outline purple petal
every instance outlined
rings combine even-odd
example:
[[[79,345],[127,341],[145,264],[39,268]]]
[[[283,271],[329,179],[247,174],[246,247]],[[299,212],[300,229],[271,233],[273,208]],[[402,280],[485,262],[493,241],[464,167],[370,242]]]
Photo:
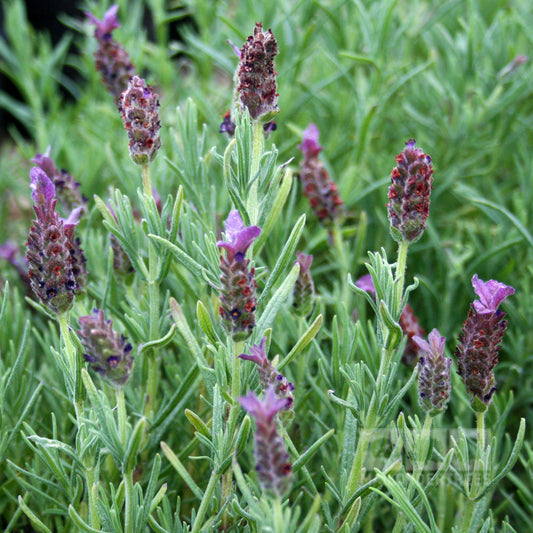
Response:
[[[31,180],[30,187],[32,190],[32,198],[35,204],[40,205],[48,204],[54,199],[55,193],[55,188],[52,182],[45,173],[45,172],[38,167],[33,167],[30,172],[30,176]]]
[[[20,255],[20,251],[18,246],[12,241],[10,240],[0,246],[0,258],[13,262],[18,255]]]
[[[413,342],[420,348],[420,350],[427,354],[431,352],[431,348],[427,341],[421,337],[420,337],[416,335],[412,337]]]
[[[250,355],[244,353],[239,355],[238,357],[244,360],[248,360],[253,362],[262,367],[266,361],[266,337],[263,337],[259,345],[253,345],[250,349]]]
[[[242,254],[244,256],[248,248],[255,239],[261,232],[260,228],[256,226],[251,226],[245,227],[238,210],[231,210],[225,223],[226,229],[225,235],[226,241],[218,241],[217,246],[225,248],[228,252],[230,260],[238,253]]]
[[[446,338],[440,335],[439,331],[435,327],[428,336],[428,339],[431,346],[433,352],[442,354],[444,351],[446,340]]]
[[[51,147],[49,146],[44,154],[38,154],[33,158],[30,161],[35,164],[43,170],[51,180],[58,172],[58,171],[53,160],[49,157]]]
[[[238,46],[236,46],[229,38],[227,41],[228,43],[232,48],[235,53],[240,60],[241,57],[241,51]]]
[[[311,123],[303,133],[303,138],[302,142],[298,147],[302,152],[305,158],[316,157],[322,149],[318,142],[319,136],[319,131],[317,127],[314,123]]]
[[[355,282],[355,285],[359,288],[365,291],[375,295],[376,291],[370,274],[366,274],[360,278]]]
[[[307,255],[299,251],[297,251],[297,258],[296,263],[297,261],[300,265],[300,272],[302,273],[309,272],[313,259],[313,255]]]
[[[495,280],[490,280],[486,282],[478,278],[477,274],[475,274],[472,279],[472,283],[475,292],[479,297],[480,299],[473,302],[474,309],[479,314],[487,314],[494,313],[500,304],[504,300],[515,292],[514,288],[506,285]]]
[[[271,421],[277,412],[286,407],[287,403],[287,398],[277,398],[274,387],[270,386],[267,390],[262,401],[251,391],[249,392],[247,396],[239,397],[238,400],[244,409],[252,415],[255,419],[262,420]]]
[[[116,28],[120,27],[116,14],[118,10],[118,5],[113,5],[104,15],[102,21],[98,20],[94,15],[89,12],[85,12],[91,23],[93,23],[96,27],[95,35],[98,37],[111,33]]]
[[[74,226],[78,224],[80,215],[83,210],[83,207],[78,207],[74,209],[73,209],[69,215],[66,219],[62,218],[65,228],[67,228],[71,226]]]

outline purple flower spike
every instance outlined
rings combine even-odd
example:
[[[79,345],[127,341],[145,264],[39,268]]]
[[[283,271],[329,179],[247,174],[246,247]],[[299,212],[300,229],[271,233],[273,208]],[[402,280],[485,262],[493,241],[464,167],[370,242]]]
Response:
[[[303,135],[302,143],[298,147],[303,154],[305,158],[310,158],[317,157],[322,149],[318,142],[319,136],[319,132],[318,128],[314,123],[310,123],[306,130],[304,130]]]
[[[478,278],[477,274],[475,274],[472,279],[472,283],[475,292],[479,297],[480,299],[473,302],[474,308],[478,314],[490,314],[495,313],[499,305],[509,296],[515,294],[515,289],[514,288],[494,280],[490,280],[486,282]]]
[[[117,17],[118,5],[113,5],[104,15],[101,21],[97,19],[94,15],[89,12],[84,12],[92,24],[96,25],[95,31],[95,35],[98,39],[102,39],[106,35],[110,35],[113,30],[120,27]]]
[[[256,226],[247,226],[246,228],[238,210],[232,210],[229,214],[225,224],[226,228],[225,237],[227,241],[218,241],[216,245],[226,249],[228,262],[234,259],[238,262],[243,260],[247,250],[254,240],[258,237],[261,232],[260,228]]]
[[[220,279],[222,288],[221,292],[219,312],[225,329],[231,334],[234,340],[244,340],[250,335],[255,325],[255,310],[257,305],[255,272],[254,268],[249,268],[250,260],[245,258],[246,251],[257,236],[261,233],[261,229],[256,226],[245,227],[244,223],[238,211],[233,209],[226,220],[226,231],[225,235],[226,241],[218,241],[216,245],[227,250],[226,257],[220,256],[220,264],[221,274]]]
[[[445,410],[449,400],[451,387],[450,371],[452,360],[444,356],[444,351],[446,339],[439,334],[438,330],[433,329],[428,337],[429,343],[424,339],[418,336],[414,336],[413,340],[419,347],[423,355],[420,359],[419,366],[420,370],[419,379],[419,404],[423,410],[427,412],[429,416],[435,416]]]
[[[455,351],[458,367],[458,372],[465,384],[466,389],[473,397],[473,406],[476,411],[484,411],[489,405],[496,390],[495,383],[494,368],[499,361],[498,357],[502,339],[507,326],[504,312],[498,309],[499,304],[508,296],[515,292],[514,288],[493,280],[484,282],[474,275],[472,282],[474,289],[480,300],[475,300],[472,305],[459,337],[459,343]]]
[[[283,496],[288,490],[292,482],[292,467],[284,442],[277,429],[275,418],[277,413],[285,407],[287,400],[278,398],[272,386],[265,393],[263,400],[260,400],[252,391],[246,396],[238,398],[243,408],[251,414],[256,420],[256,429],[254,439],[254,455],[256,463],[256,471],[263,490],[271,492],[278,496]]]
[[[259,345],[253,345],[250,349],[250,355],[244,353],[239,355],[239,359],[240,358],[244,360],[252,361],[260,367],[265,367],[268,361],[266,354],[266,337],[263,337]]]

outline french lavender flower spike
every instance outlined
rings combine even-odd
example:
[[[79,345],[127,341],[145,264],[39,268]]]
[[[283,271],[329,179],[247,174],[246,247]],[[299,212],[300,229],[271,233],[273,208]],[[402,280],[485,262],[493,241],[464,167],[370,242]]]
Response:
[[[298,147],[303,154],[304,158],[301,164],[300,180],[302,181],[303,193],[309,200],[311,208],[322,224],[327,227],[331,226],[337,220],[342,216],[343,207],[343,203],[338,194],[338,186],[331,180],[327,171],[319,158],[319,154],[322,149],[318,142],[319,136],[319,131],[316,125],[311,123],[304,132],[302,142]]]
[[[388,194],[389,200],[387,204],[392,237],[398,242],[415,242],[420,238],[426,226],[426,221],[429,215],[430,195],[433,179],[433,169],[430,156],[426,154],[419,148],[415,148],[415,139],[410,139],[406,144],[405,148],[396,158],[397,166],[391,171],[391,183]]]
[[[111,320],[105,320],[103,310],[94,309],[93,315],[79,317],[79,323],[81,328],[78,332],[85,351],[83,355],[85,360],[90,364],[92,369],[116,386],[123,386],[129,379],[133,364],[132,347],[124,335],[121,335],[113,330]]]
[[[95,61],[97,70],[101,73],[102,79],[108,90],[113,96],[117,103],[121,94],[127,87],[128,81],[135,73],[135,69],[131,62],[128,54],[122,45],[114,40],[112,36],[112,31],[120,26],[116,15],[118,9],[118,5],[113,5],[104,15],[103,19],[100,21],[92,14],[88,12],[85,13],[91,23],[95,25],[95,30],[94,34],[98,42],[99,46],[98,50],[94,53]]]
[[[440,335],[437,329],[433,329],[428,336],[428,342],[424,339],[418,336],[414,336],[413,340],[418,346],[422,354],[419,361],[419,368],[420,370],[418,382],[419,396],[419,405],[429,416],[433,417],[445,411],[449,400],[451,388],[451,383],[450,372],[452,360],[444,356],[444,351],[446,339]]]
[[[292,466],[283,439],[279,434],[276,424],[276,413],[285,408],[287,400],[277,397],[273,387],[269,387],[261,401],[251,390],[247,396],[237,398],[243,408],[253,416],[256,421],[256,428],[254,438],[254,454],[258,478],[263,490],[272,493],[276,496],[281,497],[287,492],[292,484]]]
[[[507,326],[504,312],[498,309],[499,305],[509,296],[515,293],[514,288],[494,280],[484,281],[478,278],[477,273],[472,280],[474,290],[479,297],[472,305],[459,337],[459,342],[455,352],[458,365],[458,372],[465,384],[467,391],[473,395],[472,405],[475,411],[484,412],[488,407],[496,390],[495,383],[494,368],[498,362],[498,356],[504,332]]]
[[[42,302],[57,314],[63,314],[71,308],[75,295],[80,288],[75,268],[75,255],[78,251],[82,255],[81,249],[74,239],[74,225],[70,219],[66,225],[55,210],[56,201],[54,185],[42,169],[35,167],[30,171],[32,195],[36,217],[31,227],[26,245],[27,249],[28,273],[32,290]]]
[[[119,108],[129,140],[129,149],[132,160],[137,164],[144,165],[152,161],[161,146],[159,131],[161,124],[159,118],[159,109],[160,105],[158,96],[150,86],[146,84],[145,80],[138,76],[133,76],[130,80],[127,88],[119,98]]]
[[[237,90],[241,106],[248,109],[252,121],[270,122],[279,111],[277,103],[278,99],[276,77],[274,66],[274,59],[278,52],[277,43],[271,30],[263,32],[262,23],[256,23],[253,36],[249,36],[240,52],[240,59],[237,73],[238,77],[238,85]]]
[[[217,246],[226,250],[226,257],[220,255],[221,283],[221,289],[219,313],[224,327],[236,342],[244,340],[251,334],[255,325],[255,311],[257,303],[256,292],[257,284],[255,278],[255,268],[249,268],[250,259],[245,259],[246,252],[256,237],[261,233],[261,229],[256,226],[246,227],[238,211],[233,209],[228,216],[226,223],[225,241],[217,241]]]

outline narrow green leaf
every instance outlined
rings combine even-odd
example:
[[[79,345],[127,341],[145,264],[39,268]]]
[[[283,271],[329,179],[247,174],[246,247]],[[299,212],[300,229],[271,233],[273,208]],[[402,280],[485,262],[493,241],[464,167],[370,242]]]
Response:
[[[201,501],[203,498],[204,493],[192,478],[187,470],[183,464],[177,456],[167,444],[163,440],[160,444],[162,450],[165,456],[179,475],[198,499]]]
[[[317,334],[321,327],[323,319],[322,315],[318,315],[311,325],[306,331],[300,338],[294,346],[286,357],[281,361],[277,367],[277,369],[281,372],[285,366],[291,363],[294,358],[305,349],[314,338]]]
[[[22,510],[31,522],[33,526],[38,531],[42,533],[53,533],[33,512],[26,504],[23,498],[19,494],[18,499],[19,505]]]
[[[293,471],[296,472],[306,464],[326,441],[333,436],[335,430],[331,429],[325,434],[316,441],[294,462],[293,467]]]

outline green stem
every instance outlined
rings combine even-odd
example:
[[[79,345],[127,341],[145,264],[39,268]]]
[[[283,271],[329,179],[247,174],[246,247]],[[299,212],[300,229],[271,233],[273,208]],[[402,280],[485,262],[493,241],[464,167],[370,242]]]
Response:
[[[369,446],[372,433],[372,430],[367,430],[365,425],[361,430],[357,445],[353,463],[348,481],[346,494],[348,498],[352,495],[361,483],[364,477],[363,466]]]
[[[127,420],[124,391],[123,387],[117,387],[115,388],[117,404],[118,423],[120,439],[122,444],[126,447],[127,433]]]
[[[214,471],[213,471],[210,478],[208,485],[206,489],[195,519],[194,525],[191,533],[197,533],[201,530],[203,523],[204,517],[207,511],[209,505],[211,501],[216,485],[220,478],[220,474]]]
[[[72,384],[73,384],[72,398],[75,410],[77,420],[79,420],[83,412],[83,400],[78,397],[78,386],[80,383],[81,376],[80,375],[81,369],[77,359],[77,353],[72,342],[69,329],[69,312],[66,312],[58,315],[58,319],[60,330],[60,334],[63,341],[70,368]]]
[[[150,240],[149,244],[148,287],[149,311],[149,341],[157,340],[160,336],[159,328],[160,310],[160,290],[158,278],[159,268],[159,262],[154,243]],[[157,393],[159,377],[159,370],[158,351],[156,347],[148,351],[148,374],[146,388],[147,393],[144,414],[147,418],[150,418],[151,413],[155,408],[155,401]],[[142,168],[143,190],[145,197],[149,200],[153,199],[153,195],[151,185],[150,168],[149,164],[143,164]]]
[[[124,533],[133,533],[135,529],[135,524],[133,504],[133,500],[134,496],[133,491],[133,471],[129,471],[124,474],[125,494],[125,518]]]
[[[281,498],[278,495],[273,501],[273,515],[274,531],[277,533],[281,533],[284,529],[284,522],[282,506]]]
[[[413,475],[414,480],[410,480],[407,492],[410,500],[415,487],[414,481],[418,481],[425,466],[428,454],[430,442],[430,436],[433,417],[428,415],[425,419],[418,441],[415,453],[415,461]],[[401,513],[398,518],[393,529],[393,533],[399,533],[404,532],[406,520],[406,514]]]
[[[349,270],[349,264],[342,236],[341,228],[338,225],[336,220],[335,223],[331,231],[332,235],[334,249],[336,254],[336,258],[339,266],[339,273],[341,278],[342,296],[342,300],[348,309],[350,309],[350,300],[352,292],[349,287],[347,281]]]
[[[233,347],[231,392],[232,403],[226,427],[226,435],[231,438],[234,432],[238,414],[240,410],[240,406],[237,399],[241,393],[241,368],[240,364],[241,360],[238,356],[242,352],[244,345],[244,341],[238,342],[234,342]],[[222,505],[230,497],[232,486],[233,472],[230,467],[224,475],[222,481]],[[223,517],[223,526],[227,529],[229,516],[226,512]]]
[[[465,512],[463,518],[463,522],[461,530],[464,533],[469,533],[473,524],[472,523],[477,502],[476,499],[482,486],[483,459],[485,450],[485,429],[484,420],[485,412],[476,412],[477,418],[477,437],[476,458],[475,458],[471,484]]]
[[[100,524],[99,519],[95,503],[96,496],[95,491],[95,481],[94,470],[91,466],[91,468],[85,468],[85,475],[87,487],[88,501],[88,509],[90,520],[90,525],[95,529],[100,529]]]
[[[396,288],[395,307],[394,311],[399,316],[401,310],[400,307],[404,289],[407,258],[407,254],[409,245],[409,241],[404,240],[399,243],[398,250],[397,265],[395,275],[395,290]]]
[[[263,124],[257,121],[253,123],[253,134],[252,155],[250,180],[251,184],[247,200],[247,208],[250,219],[250,224],[253,225],[257,224],[259,216],[258,195],[259,180],[258,175],[260,166],[260,162],[263,151],[263,143],[264,139]]]
[[[146,196],[151,198],[153,195],[152,191],[151,182],[150,167],[148,163],[142,165],[142,173],[143,191]]]

